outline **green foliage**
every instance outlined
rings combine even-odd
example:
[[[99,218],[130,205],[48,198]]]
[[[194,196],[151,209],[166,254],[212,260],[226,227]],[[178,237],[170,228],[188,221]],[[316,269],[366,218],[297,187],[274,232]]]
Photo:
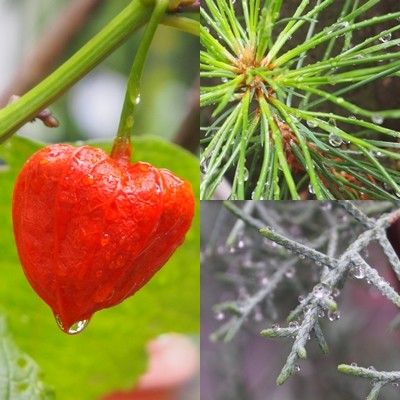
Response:
[[[24,400],[31,399],[49,400],[54,398],[53,393],[50,389],[46,388],[41,380],[41,372],[38,366],[33,359],[23,353],[18,349],[8,333],[6,322],[4,317],[0,317],[0,380],[2,383],[0,386],[0,399]]]
[[[31,289],[20,266],[13,241],[11,217],[11,194],[16,175],[28,157],[42,145],[20,137],[13,137],[0,148],[0,157],[6,164],[0,166],[0,221],[1,274],[0,285],[0,312],[8,316],[11,331],[18,345],[38,362],[44,372],[46,382],[54,386],[58,399],[93,399],[116,389],[133,386],[135,379],[144,369],[146,364],[145,343],[151,338],[167,331],[182,332],[198,332],[199,326],[199,212],[183,246],[177,251],[165,267],[155,276],[153,280],[134,296],[117,306],[97,313],[92,319],[87,329],[79,335],[72,337],[66,335],[59,330],[49,309]],[[198,186],[198,163],[195,157],[180,148],[157,138],[144,137],[133,139],[134,159],[147,161],[158,167],[165,167],[191,182],[196,193]],[[96,143],[100,147],[109,150],[112,143]]]
[[[399,119],[400,109],[371,111],[353,102],[354,94],[360,89],[367,91],[373,82],[385,78],[398,79],[400,68],[400,39],[395,38],[400,28],[400,11],[371,17],[369,12],[382,2],[378,0],[359,1],[349,0],[303,0],[290,7],[294,13],[288,18],[282,17],[283,0],[242,0],[240,4],[225,0],[206,0],[202,11],[203,23],[201,30],[201,75],[203,79],[201,103],[212,115],[209,125],[204,127],[203,148],[201,161],[203,176],[201,188],[201,199],[211,199],[223,177],[228,177],[232,184],[230,199],[298,199],[308,197],[320,199],[394,199],[400,196],[400,175],[397,166],[400,159],[399,132],[382,126],[385,119]],[[381,30],[378,34],[370,33],[373,28]],[[334,23],[328,22],[334,16]]]

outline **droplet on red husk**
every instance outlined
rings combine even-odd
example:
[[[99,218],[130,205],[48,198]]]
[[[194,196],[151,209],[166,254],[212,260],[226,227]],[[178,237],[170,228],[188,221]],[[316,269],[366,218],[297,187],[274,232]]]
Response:
[[[90,320],[86,320],[78,321],[72,324],[68,329],[64,328],[63,324],[59,316],[55,315],[56,322],[60,329],[64,332],[70,335],[76,335],[82,332],[87,326]]]

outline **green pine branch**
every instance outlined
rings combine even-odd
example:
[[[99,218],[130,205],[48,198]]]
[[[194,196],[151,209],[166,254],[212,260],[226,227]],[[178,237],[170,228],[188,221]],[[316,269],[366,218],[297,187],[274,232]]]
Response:
[[[398,79],[400,75],[400,39],[396,39],[400,26],[400,11],[371,17],[366,13],[379,4],[379,0],[370,0],[361,5],[359,1],[346,0],[338,13],[336,0],[301,1],[290,18],[280,16],[282,0],[242,0],[240,6],[227,0],[205,0],[202,10],[200,73],[202,78],[201,105],[210,111],[211,118],[203,128],[201,164],[202,173],[201,199],[211,199],[223,178],[228,177],[231,183],[230,199],[298,199],[307,197],[319,199],[363,199],[394,200],[400,196],[400,174],[398,167],[400,156],[400,132],[383,127],[385,119],[400,119],[400,109],[386,110],[369,110],[349,100],[355,90],[365,90],[376,81],[386,78]],[[354,35],[384,25],[380,33],[360,40]],[[322,12],[329,12],[337,16],[337,20],[329,26],[323,26]],[[321,58],[315,61],[309,56],[315,48],[322,49]],[[302,28],[307,26],[305,38]],[[325,112],[327,105],[332,112]]]

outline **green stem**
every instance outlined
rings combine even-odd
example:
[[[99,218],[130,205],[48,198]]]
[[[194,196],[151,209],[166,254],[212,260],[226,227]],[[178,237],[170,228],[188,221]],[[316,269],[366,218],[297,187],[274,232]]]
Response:
[[[282,140],[282,134],[277,125],[272,111],[269,105],[265,99],[261,98],[259,102],[262,112],[265,113],[268,119],[269,126],[271,127],[272,136],[278,160],[287,184],[290,193],[293,200],[300,200],[300,197],[297,191],[295,183],[287,160],[285,156]]]
[[[129,78],[118,130],[111,156],[112,158],[119,159],[123,161],[130,161],[130,139],[134,122],[134,115],[136,106],[140,101],[140,81],[148,52],[156,31],[167,10],[169,4],[169,0],[157,0],[149,21],[146,27],[133,63]]]
[[[46,108],[83,77],[126,41],[128,37],[142,26],[149,20],[154,4],[148,4],[137,0],[132,2],[101,31],[68,60],[54,72],[14,103],[0,110],[0,143],[4,142],[26,123],[30,121],[42,110]],[[178,23],[178,17],[168,16],[165,23],[181,30],[191,33],[195,33],[194,25],[188,22],[186,18]]]
[[[22,97],[16,102],[8,106],[0,111],[0,143],[8,138],[17,130],[27,122],[31,120],[43,109],[53,102],[69,88],[84,76],[103,60],[127,39],[130,34],[145,24],[150,15],[152,8],[143,4],[141,1],[132,1],[123,11],[110,22],[107,26],[53,73]]]
[[[245,177],[246,151],[248,143],[248,134],[249,136],[248,127],[248,116],[251,97],[249,91],[247,91],[242,101],[242,109],[241,109],[243,117],[242,122],[242,131],[240,145],[240,152],[239,156],[238,167],[236,176],[238,177],[238,200],[245,200],[245,182],[249,177]]]
[[[196,36],[199,36],[200,30],[200,26],[198,22],[197,21],[190,18],[185,17],[181,16],[175,16],[171,15],[169,16],[165,16],[162,21],[162,24],[179,30]]]

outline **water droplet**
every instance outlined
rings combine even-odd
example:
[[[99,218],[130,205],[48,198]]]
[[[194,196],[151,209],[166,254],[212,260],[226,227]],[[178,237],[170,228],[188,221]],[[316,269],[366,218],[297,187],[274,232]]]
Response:
[[[343,139],[339,136],[333,133],[330,133],[328,139],[331,146],[336,147],[340,147],[343,143]]]
[[[265,286],[268,284],[269,280],[270,279],[266,276],[261,279],[261,283],[264,287]]]
[[[135,104],[138,105],[141,101],[141,96],[139,93],[135,99]]]
[[[289,328],[296,329],[298,329],[299,325],[299,323],[297,321],[293,321],[289,323]]]
[[[340,290],[338,288],[334,288],[332,291],[332,295],[335,299],[336,298],[340,295]]]
[[[244,168],[243,173],[243,180],[246,181],[249,179],[249,172],[247,168]]]
[[[392,33],[388,32],[390,33],[387,33],[381,36],[379,39],[381,42],[385,43],[391,40],[392,36]]]
[[[305,300],[305,296],[304,295],[300,295],[298,298],[299,303],[303,303]]]
[[[316,121],[312,120],[307,120],[307,125],[311,128],[315,128],[319,125],[318,124]]]
[[[224,77],[222,78],[221,79],[222,84],[223,83],[227,83],[228,82],[228,78]]]
[[[399,383],[397,382],[392,382],[392,387],[397,388],[399,387]]]
[[[358,367],[358,364],[354,362],[352,362],[351,365],[353,367]]]
[[[232,254],[236,253],[236,249],[237,250],[235,246],[229,246],[228,249],[228,253]]]
[[[240,250],[241,249],[245,247],[245,241],[243,240],[239,240],[237,244],[237,246]]]
[[[308,189],[309,193],[311,194],[315,194],[314,188],[313,188],[312,184],[309,184]]]
[[[383,124],[384,120],[384,118],[380,115],[378,114],[374,114],[371,119],[373,123],[379,125]]]
[[[334,311],[329,311],[328,313],[328,317],[329,321],[334,321],[340,319],[340,313],[338,311],[332,312]]]
[[[206,174],[208,170],[208,164],[207,160],[204,160],[200,162],[200,170],[202,174]]]
[[[332,208],[332,203],[330,202],[323,202],[321,206],[322,210],[326,211],[330,211]]]
[[[83,320],[75,323],[71,326],[67,333],[71,335],[79,334],[81,332],[85,329],[88,324],[89,320]]]
[[[296,373],[300,372],[301,369],[299,365],[297,364],[295,364],[293,368],[294,372]]]
[[[290,279],[291,277],[292,279],[295,273],[295,269],[292,267],[290,267],[286,270],[285,275],[286,277]]]
[[[225,314],[221,311],[219,313],[218,311],[215,315],[215,319],[218,321],[221,321],[225,319]]]
[[[375,367],[371,366],[369,366],[368,369],[372,371],[376,371]]]
[[[313,291],[314,293],[315,298],[320,299],[324,298],[325,297],[329,294],[329,289],[323,284],[319,284],[317,285],[316,285]]]
[[[327,33],[329,34],[336,31],[346,28],[349,26],[349,22],[345,21],[334,24],[326,29]]]
[[[357,265],[358,266],[354,266],[351,270],[351,274],[354,278],[359,279],[363,279],[365,277],[365,273],[363,268],[362,267]]]
[[[63,332],[64,332],[70,335],[74,335],[78,334],[84,330],[87,326],[89,322],[89,320],[84,320],[75,322],[68,330],[65,329],[59,316],[57,314],[55,317],[57,324]]]

